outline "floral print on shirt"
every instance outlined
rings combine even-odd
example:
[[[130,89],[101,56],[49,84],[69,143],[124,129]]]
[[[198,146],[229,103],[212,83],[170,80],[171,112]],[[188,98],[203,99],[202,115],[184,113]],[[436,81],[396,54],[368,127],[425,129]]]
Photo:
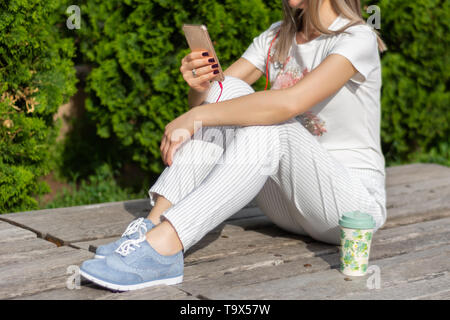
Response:
[[[294,85],[304,77],[310,71],[306,68],[304,68],[303,71],[297,66],[288,65],[291,57],[289,55],[284,63],[284,67],[279,72],[276,78],[271,87],[274,90],[286,88],[290,87]],[[308,111],[297,117],[305,128],[313,135],[317,136],[321,136],[327,132],[325,126],[325,122],[312,112]]]

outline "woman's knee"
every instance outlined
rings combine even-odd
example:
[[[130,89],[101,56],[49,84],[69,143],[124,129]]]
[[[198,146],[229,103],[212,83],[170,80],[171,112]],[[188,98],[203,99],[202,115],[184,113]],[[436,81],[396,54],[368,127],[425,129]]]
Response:
[[[221,89],[217,81],[213,82],[211,87],[205,100],[206,103],[215,103],[220,95],[219,101],[223,101],[247,95],[255,92],[253,88],[249,84],[242,80],[238,78],[230,76],[225,76],[225,80],[222,82],[223,90],[221,95]]]

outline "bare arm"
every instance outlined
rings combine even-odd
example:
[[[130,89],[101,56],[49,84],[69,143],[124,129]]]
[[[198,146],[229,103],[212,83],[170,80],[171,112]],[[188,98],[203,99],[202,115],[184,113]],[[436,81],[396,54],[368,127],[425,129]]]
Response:
[[[203,126],[215,126],[236,125],[240,126],[261,125],[269,125],[283,122],[305,112],[321,101],[338,91],[357,71],[348,59],[340,55],[333,54],[328,57],[316,68],[293,86],[289,88],[277,90],[262,91],[217,103],[207,104],[196,107],[185,113],[171,122],[166,126],[164,135],[160,147],[164,163],[171,165],[173,160],[173,155],[176,149],[184,141],[193,135],[195,131],[195,122],[200,121]]]
[[[289,88],[277,90],[262,91],[241,97],[211,104],[206,104],[192,110],[191,119],[201,121],[203,126],[213,126],[236,125],[246,126],[253,125],[268,125],[283,122],[295,116],[303,113],[318,103],[339,90],[357,71],[353,66],[350,61],[340,55],[333,55],[328,57],[316,68],[293,86]]]

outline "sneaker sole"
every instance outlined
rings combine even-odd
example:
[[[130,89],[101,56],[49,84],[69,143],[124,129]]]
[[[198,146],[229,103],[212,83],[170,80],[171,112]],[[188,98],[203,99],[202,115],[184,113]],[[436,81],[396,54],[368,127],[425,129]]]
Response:
[[[129,291],[141,289],[149,287],[163,284],[168,285],[173,285],[181,283],[183,280],[183,275],[177,277],[150,281],[132,285],[121,285],[104,281],[106,280],[99,279],[87,273],[80,269],[80,275],[89,280],[99,285],[107,288],[112,290],[123,291]]]

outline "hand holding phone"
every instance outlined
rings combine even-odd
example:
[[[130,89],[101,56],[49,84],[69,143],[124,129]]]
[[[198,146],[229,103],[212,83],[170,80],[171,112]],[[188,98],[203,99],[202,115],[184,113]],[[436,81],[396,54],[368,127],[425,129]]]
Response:
[[[180,70],[183,75],[184,80],[186,81],[191,88],[198,92],[206,92],[211,86],[210,82],[215,78],[217,74],[214,74],[214,70],[218,69],[213,67],[216,63],[214,59],[210,55],[204,56],[201,54],[205,51],[193,51],[188,54],[182,59],[181,64]],[[193,69],[195,69],[195,77],[192,71]],[[212,58],[214,61],[210,61]]]
[[[183,74],[183,76],[190,86],[196,89],[195,87],[199,87],[199,91],[203,91],[209,88],[209,81],[224,81],[224,75],[207,30],[206,26],[200,25],[184,24],[183,29],[189,46],[192,52],[187,55],[182,61],[182,65],[180,70]],[[194,68],[195,75],[191,72]],[[206,51],[208,55],[203,55]]]

